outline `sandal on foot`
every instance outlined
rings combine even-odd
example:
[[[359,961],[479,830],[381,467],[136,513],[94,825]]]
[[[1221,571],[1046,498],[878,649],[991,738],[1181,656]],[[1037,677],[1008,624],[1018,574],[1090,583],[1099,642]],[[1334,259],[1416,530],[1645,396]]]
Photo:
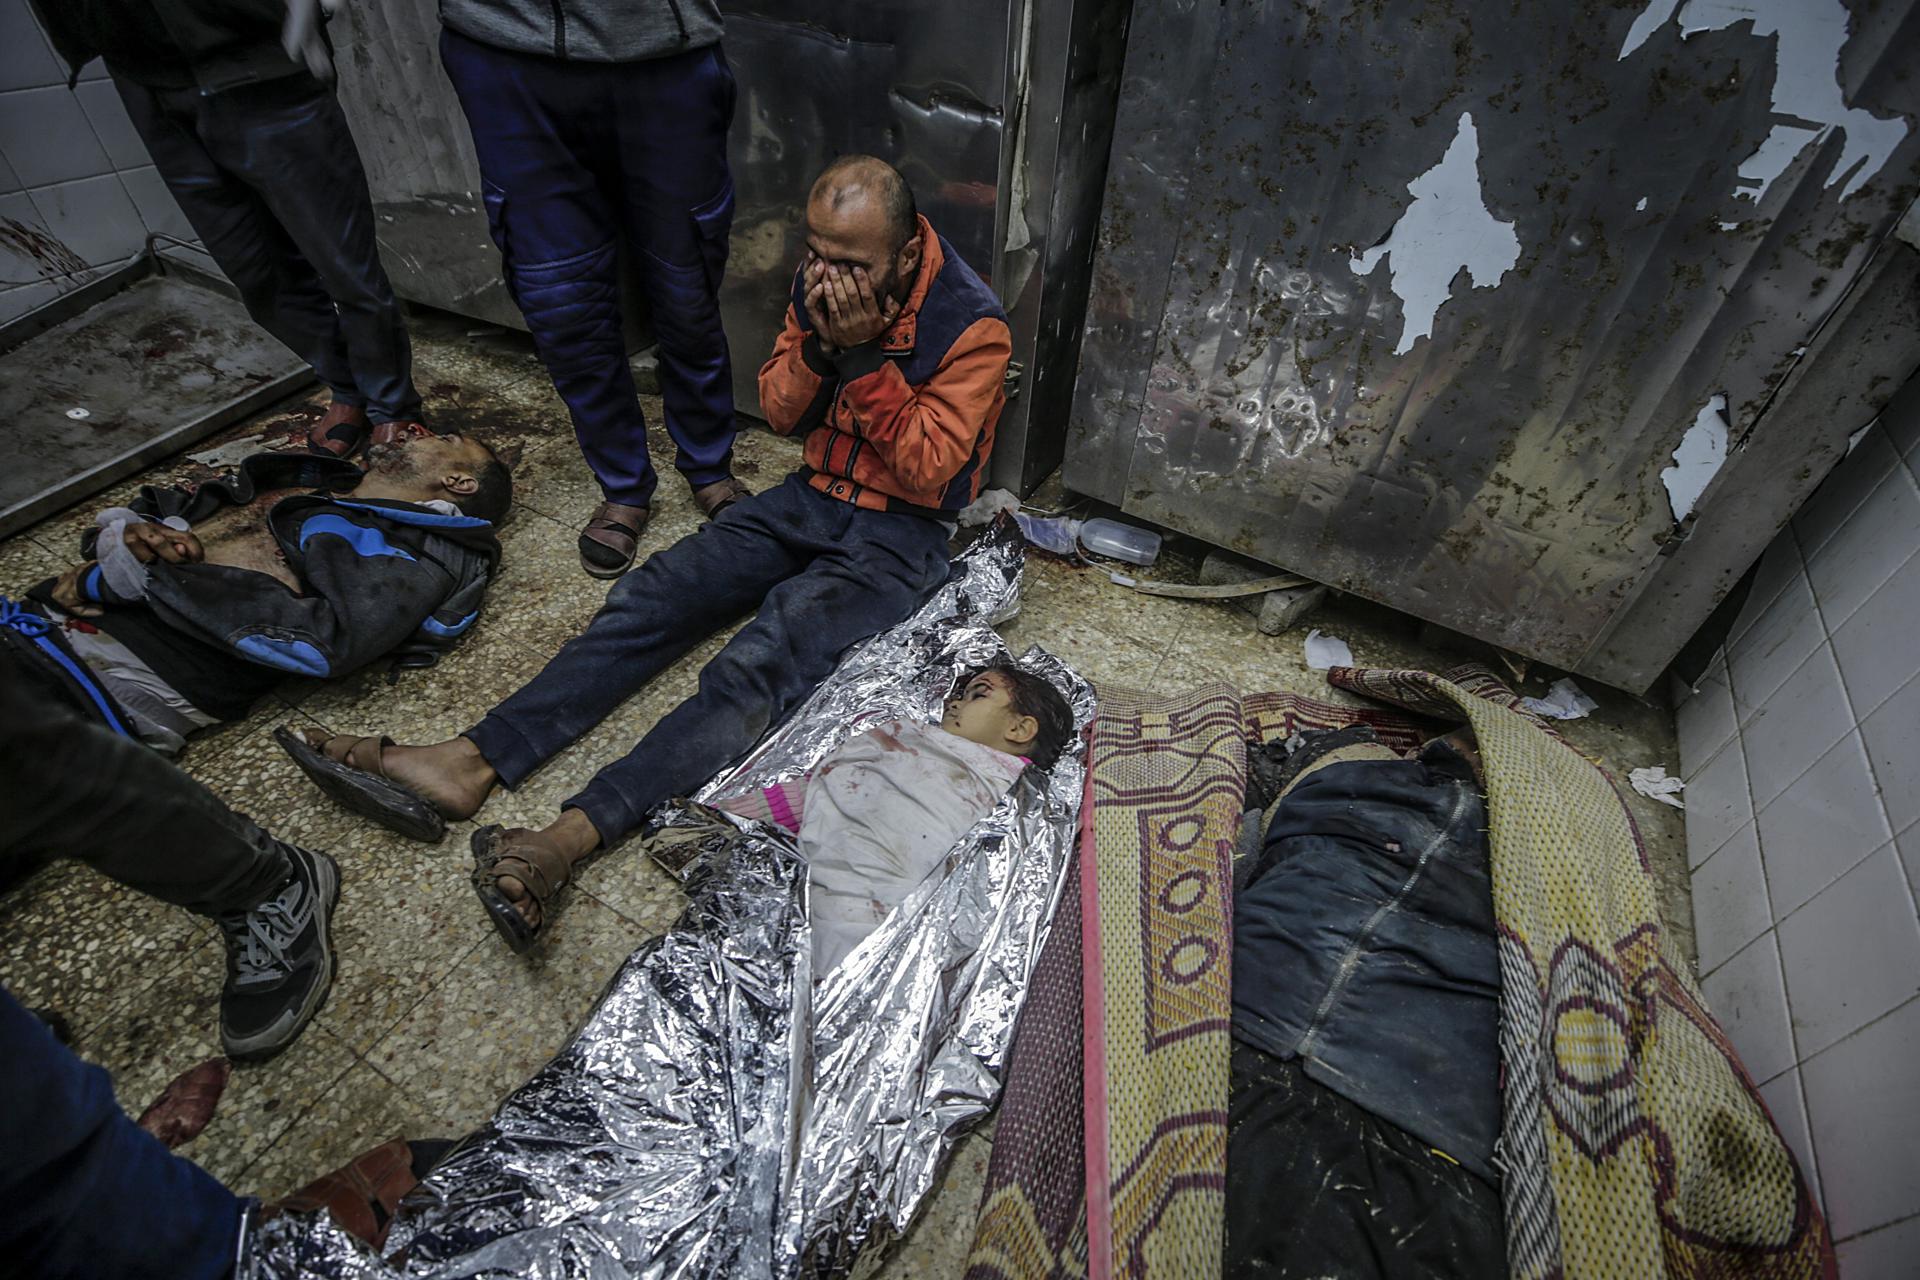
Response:
[[[353,740],[342,760],[335,760],[307,739],[285,727],[274,730],[274,739],[321,790],[349,810],[371,819],[404,836],[426,842],[437,842],[445,837],[446,822],[438,807],[417,792],[385,775],[381,753],[394,742],[387,737],[364,737]]]
[[[562,854],[539,844],[513,842],[512,834],[497,824],[480,828],[470,839],[475,865],[469,877],[497,932],[515,953],[524,954],[532,948],[551,914],[550,899],[571,880],[573,863]],[[519,880],[529,898],[540,910],[540,923],[530,923],[513,900],[508,898],[497,882],[503,875]]]
[[[750,491],[734,476],[728,475],[721,480],[693,488],[693,498],[708,520],[717,519],[721,512],[744,498],[752,496]]]
[[[650,507],[609,502],[601,503],[577,540],[583,568],[589,575],[603,579],[619,577],[630,568],[637,553],[637,540],[650,518]]]
[[[331,402],[322,418],[310,428],[307,437],[307,447],[310,452],[324,456],[349,457],[365,444],[372,429],[368,416],[363,408],[336,400]]]

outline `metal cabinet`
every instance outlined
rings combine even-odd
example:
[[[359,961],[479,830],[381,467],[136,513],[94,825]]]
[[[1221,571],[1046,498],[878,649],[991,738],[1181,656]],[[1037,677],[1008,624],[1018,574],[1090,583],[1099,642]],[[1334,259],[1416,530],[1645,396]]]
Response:
[[[1139,5],[1132,22],[1069,434],[1065,482],[1135,513],[1576,672],[1639,691],[1657,675],[1919,358],[1913,252],[1890,237],[1917,188],[1920,20],[1913,0],[1636,0],[1517,6],[1488,0],[1245,0],[1232,4]]]

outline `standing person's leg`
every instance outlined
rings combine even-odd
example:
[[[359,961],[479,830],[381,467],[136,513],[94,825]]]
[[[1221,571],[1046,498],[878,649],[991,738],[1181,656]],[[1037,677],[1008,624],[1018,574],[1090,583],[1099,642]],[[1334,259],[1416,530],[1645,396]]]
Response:
[[[335,306],[311,265],[301,255],[258,193],[218,164],[196,132],[200,95],[190,90],[160,94],[115,75],[114,84],[157,169],[209,253],[236,288],[251,318],[308,364],[331,391],[336,407],[362,411],[366,405],[353,370]],[[345,422],[353,415],[329,415]]]
[[[677,445],[677,466],[697,494],[711,486],[722,487],[700,503],[711,515],[739,490],[729,484],[735,423],[731,364],[718,301],[736,200],[725,147],[738,91],[720,46],[636,65],[620,82],[616,104],[623,199],[620,216],[640,271],[658,347],[665,426]]]
[[[221,1003],[221,1035],[229,1056],[246,1059],[268,1057],[289,1045],[317,1012],[332,982],[333,954],[328,929],[339,886],[337,867],[328,856],[278,842],[152,750],[86,719],[70,706],[35,658],[9,637],[0,649],[0,770],[8,780],[0,810],[0,884],[11,884],[59,857],[71,857],[140,892],[215,919],[226,938],[229,966]]]
[[[374,216],[364,167],[333,89],[302,73],[201,97],[197,133],[216,163],[248,184],[259,196],[311,272],[316,275],[336,311],[353,378],[375,431],[384,424],[419,421],[422,404],[412,377],[411,349],[404,316],[379,257]]]
[[[481,171],[490,229],[503,258],[506,281],[557,391],[567,405],[583,455],[598,480],[605,501],[579,540],[583,563],[595,576],[617,576],[631,565],[657,483],[623,337],[617,267],[617,217],[597,174],[615,136],[606,106],[608,86],[626,68],[529,57],[502,51],[443,29],[441,58],[470,127]]]
[[[11,1274],[63,1280],[134,1275],[213,1280],[233,1273],[247,1204],[195,1164],[172,1153],[132,1121],[120,1107],[106,1072],[79,1059],[8,992],[0,990],[0,1139],[0,1204],[0,1252]]]

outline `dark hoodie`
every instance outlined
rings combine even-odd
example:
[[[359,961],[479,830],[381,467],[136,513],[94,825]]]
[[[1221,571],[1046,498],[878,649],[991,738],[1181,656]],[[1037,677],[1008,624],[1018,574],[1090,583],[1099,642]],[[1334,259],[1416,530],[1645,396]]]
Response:
[[[115,600],[97,569],[83,579],[82,591],[108,608],[93,624],[129,648],[193,705],[221,719],[241,718],[254,700],[289,674],[323,677],[342,676],[390,654],[402,665],[430,665],[474,624],[501,552],[491,523],[476,517],[442,514],[416,504],[332,496],[364,474],[351,461],[286,453],[261,453],[247,458],[233,475],[192,487],[145,488],[130,507],[153,520],[177,515],[194,524],[227,505],[244,505],[262,491],[293,486],[319,491],[282,498],[268,513],[267,526],[301,588],[299,595],[266,573],[216,564],[151,564],[143,599]],[[81,550],[91,556],[97,531],[88,531]],[[50,582],[32,594],[46,600]]]

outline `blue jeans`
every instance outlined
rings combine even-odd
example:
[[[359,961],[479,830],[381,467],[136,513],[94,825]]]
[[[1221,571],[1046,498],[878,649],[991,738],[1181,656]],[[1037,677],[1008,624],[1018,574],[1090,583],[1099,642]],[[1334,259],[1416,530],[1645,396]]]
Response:
[[[501,50],[443,29],[441,58],[467,118],[478,158],[491,233],[503,256],[507,283],[557,390],[569,409],[580,446],[608,501],[645,506],[657,484],[622,333],[616,245],[625,238],[657,342],[665,426],[678,447],[677,467],[695,488],[728,476],[735,428],[730,361],[717,301],[735,203],[725,143],[737,96],[734,79],[718,46],[640,62],[604,63],[569,61]]]
[[[136,1277],[172,1280],[211,1280],[231,1274],[245,1202],[192,1162],[175,1155],[130,1120],[117,1102],[108,1073],[79,1059],[9,993],[0,988],[0,1144],[0,1205],[0,1255],[9,1274],[57,1280],[119,1280]]]
[[[824,680],[846,648],[905,619],[950,573],[946,527],[920,515],[868,511],[819,493],[795,474],[776,488],[738,502],[719,517],[618,580],[589,628],[562,648],[539,674],[467,733],[509,789],[577,740],[698,642],[759,606],[757,615],[701,671],[697,693],[670,712],[623,758],[603,768],[566,806],[583,811],[609,847],[638,827],[656,804],[689,793],[741,755]]]

